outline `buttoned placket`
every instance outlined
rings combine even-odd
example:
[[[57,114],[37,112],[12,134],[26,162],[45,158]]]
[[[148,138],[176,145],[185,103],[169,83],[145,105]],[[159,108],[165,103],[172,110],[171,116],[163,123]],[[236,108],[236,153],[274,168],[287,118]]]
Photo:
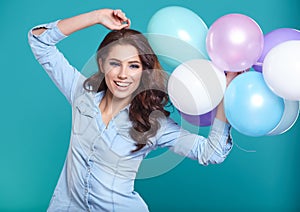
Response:
[[[104,132],[107,128],[106,127],[102,127],[102,129],[99,128],[98,121],[99,121],[98,118],[100,118],[96,116],[94,118],[97,123],[99,130],[101,130],[101,133],[98,135],[96,140],[92,143],[91,148],[90,154],[88,155],[87,162],[86,171],[85,186],[84,190],[85,202],[87,209],[88,212],[92,209],[90,209],[89,200],[89,195],[91,187],[90,181],[92,169],[94,161],[93,162],[93,157],[95,153],[96,148],[95,147],[95,142],[99,140],[99,137],[103,137],[102,136]]]
[[[92,158],[94,154],[95,148],[94,150],[94,146],[93,144],[91,151],[91,152],[87,160],[86,173],[86,177],[84,183],[85,186],[84,191],[85,202],[87,209],[87,211],[90,211],[89,199],[89,195],[91,186],[90,181],[91,174],[91,170],[93,166],[93,162]]]
[[[86,167],[86,177],[84,183],[85,186],[84,191],[84,197],[87,210],[88,211],[90,211],[89,196],[90,191],[91,187],[91,181],[90,183],[92,169],[94,161],[93,162],[93,158],[95,153],[96,148],[95,147],[95,141],[91,144],[90,153],[87,158]],[[101,137],[103,133],[104,129],[103,129],[100,134],[99,137]],[[97,120],[94,116],[94,118],[97,122]],[[96,141],[98,140],[97,138]]]

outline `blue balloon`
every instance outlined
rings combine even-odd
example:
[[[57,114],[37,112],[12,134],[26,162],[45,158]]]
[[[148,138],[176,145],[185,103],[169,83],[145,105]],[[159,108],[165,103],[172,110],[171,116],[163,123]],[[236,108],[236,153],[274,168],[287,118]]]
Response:
[[[174,68],[178,65],[188,60],[195,59],[208,59],[208,55],[206,49],[206,36],[208,31],[208,27],[198,15],[189,9],[177,6],[171,6],[160,9],[152,16],[148,24],[147,31],[147,36],[150,43],[156,54],[161,56],[160,58],[166,63]]]
[[[240,133],[250,136],[261,136],[266,135],[277,126],[283,116],[284,108],[284,100],[278,96],[274,94],[266,84],[261,73],[253,71],[251,71],[242,74],[233,79],[225,92],[224,99],[224,104],[225,114],[230,124]]]

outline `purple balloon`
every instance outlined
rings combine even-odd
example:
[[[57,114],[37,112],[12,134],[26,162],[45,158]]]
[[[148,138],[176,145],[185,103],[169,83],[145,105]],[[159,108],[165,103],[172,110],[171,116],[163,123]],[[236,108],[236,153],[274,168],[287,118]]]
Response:
[[[180,111],[179,112],[184,119],[190,123],[196,126],[211,126],[216,115],[217,109],[218,108],[214,108],[213,110],[207,113],[200,115],[192,115],[186,114]]]
[[[253,67],[256,71],[261,72],[262,72],[262,64],[263,62],[265,57],[270,50],[277,45],[286,41],[293,40],[300,40],[300,31],[290,28],[280,28],[267,33],[264,37],[264,47],[261,55],[257,62]]]
[[[256,63],[260,56],[263,48],[263,44],[264,38],[262,31],[258,24],[252,19],[246,15],[238,14],[228,14],[216,20],[211,26],[208,31],[206,42],[207,50],[210,57],[213,63],[218,67],[223,70],[235,72],[241,71],[247,69],[251,67]]]

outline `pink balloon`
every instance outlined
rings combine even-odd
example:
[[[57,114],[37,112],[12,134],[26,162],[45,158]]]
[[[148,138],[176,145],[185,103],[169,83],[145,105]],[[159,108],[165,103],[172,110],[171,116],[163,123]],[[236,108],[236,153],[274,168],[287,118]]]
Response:
[[[247,69],[251,67],[259,58],[262,52],[264,39],[262,31],[258,24],[254,20],[247,16],[240,14],[228,14],[218,19],[213,23],[209,29],[206,40],[206,44],[208,53],[213,63],[218,67],[223,70],[235,72]]]

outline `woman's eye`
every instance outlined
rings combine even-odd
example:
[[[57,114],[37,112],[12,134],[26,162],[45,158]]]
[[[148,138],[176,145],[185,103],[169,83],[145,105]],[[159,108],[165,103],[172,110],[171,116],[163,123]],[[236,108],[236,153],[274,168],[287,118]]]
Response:
[[[116,66],[120,66],[121,65],[117,62],[109,62],[110,65],[116,67]]]
[[[140,67],[140,65],[136,64],[132,64],[131,63],[130,68],[135,69],[139,69]]]

